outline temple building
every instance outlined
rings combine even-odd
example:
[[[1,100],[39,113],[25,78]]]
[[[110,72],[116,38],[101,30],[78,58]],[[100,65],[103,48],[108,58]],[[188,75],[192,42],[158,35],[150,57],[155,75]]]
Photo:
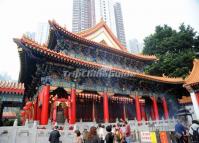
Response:
[[[24,94],[24,84],[15,82],[1,81],[0,82],[0,127],[2,124],[2,119],[15,119],[16,117],[16,112],[20,113],[20,107],[22,107],[23,100]]]
[[[193,109],[194,112],[197,120],[198,119],[199,121],[199,59],[195,59],[193,63],[193,67],[192,71],[189,76],[185,79],[185,84],[183,86],[189,91],[190,95],[189,97],[183,99],[186,99],[184,100],[180,100],[183,101],[186,103],[190,103],[191,100]]]
[[[67,120],[71,125],[81,121],[86,122],[96,121],[97,122],[116,122],[117,119],[129,120],[146,121],[150,119],[155,120],[173,118],[180,106],[178,99],[189,95],[188,91],[183,87],[184,81],[182,78],[172,78],[164,76],[155,76],[144,74],[144,68],[159,59],[154,56],[128,53],[126,47],[123,46],[109,28],[103,20],[93,27],[79,33],[73,33],[62,27],[54,21],[49,21],[50,27],[49,36],[47,45],[41,45],[34,41],[24,36],[19,39],[13,39],[17,45],[20,58],[21,66],[19,81],[24,83],[25,88],[24,99],[25,103],[21,115],[23,122],[27,119],[32,120],[38,120],[41,125],[46,125],[50,119],[54,123],[63,123]]]

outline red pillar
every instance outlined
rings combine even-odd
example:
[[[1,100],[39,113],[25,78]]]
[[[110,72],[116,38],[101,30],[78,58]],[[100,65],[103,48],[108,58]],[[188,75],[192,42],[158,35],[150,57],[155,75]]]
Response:
[[[48,114],[49,110],[48,112],[49,104],[49,95],[50,87],[51,86],[48,85],[44,86],[42,90],[44,91],[42,92],[43,98],[42,104],[41,117],[41,125],[47,125],[48,123]]]
[[[164,113],[165,120],[166,119],[170,118],[169,117],[168,109],[165,97],[164,98],[163,96],[162,101]]]
[[[71,112],[72,114],[71,109],[72,104],[71,103],[71,99],[69,95],[68,98],[68,116],[69,124],[72,124],[71,120],[72,122],[72,115]]]
[[[73,87],[71,90],[71,119],[70,124],[75,124],[76,120],[76,91]]]
[[[136,118],[138,122],[141,121],[141,113],[140,106],[139,97],[137,96],[135,96],[135,100],[136,110]]]
[[[104,122],[108,123],[109,121],[109,113],[108,100],[108,96],[106,92],[103,93],[103,100],[104,98],[103,102],[104,114]]]
[[[154,112],[155,120],[159,120],[159,115],[157,103],[156,98],[154,96],[150,98],[152,98]]]

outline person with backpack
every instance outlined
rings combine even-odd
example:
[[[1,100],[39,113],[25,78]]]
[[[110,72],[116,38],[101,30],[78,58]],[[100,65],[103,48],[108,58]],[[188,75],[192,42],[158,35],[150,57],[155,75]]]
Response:
[[[175,135],[177,142],[178,143],[184,143],[184,137],[186,132],[186,128],[181,122],[180,124],[180,120],[177,120],[177,124],[175,126]]]
[[[199,121],[195,120],[194,121],[193,119],[192,124],[190,127],[189,132],[191,140],[192,143],[199,143]]]

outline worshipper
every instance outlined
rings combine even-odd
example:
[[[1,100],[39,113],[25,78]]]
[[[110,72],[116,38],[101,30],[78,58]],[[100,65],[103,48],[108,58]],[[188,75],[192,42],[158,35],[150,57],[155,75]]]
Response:
[[[49,138],[49,142],[52,143],[60,143],[59,138],[60,138],[60,134],[58,130],[58,126],[55,126],[53,130],[54,131],[51,131]]]
[[[98,124],[97,133],[98,137],[99,136],[101,143],[104,143],[105,137],[105,132],[104,127],[100,124]]]
[[[182,125],[184,124],[180,123],[180,120],[177,120],[177,124],[175,126],[175,135],[177,142],[178,143],[184,143],[184,138],[186,131],[186,127]]]
[[[75,133],[76,134],[75,141],[74,143],[83,143],[83,138],[82,140],[81,134],[79,130],[76,130]]]
[[[97,134],[97,133],[96,129],[97,131],[96,127],[92,126],[90,129],[89,133],[88,134],[88,138],[89,139],[85,140],[85,143],[100,143],[100,139]]]
[[[191,138],[191,142],[194,143],[199,143],[199,121],[195,120],[193,120],[192,123],[191,127],[190,125],[189,133]]]
[[[88,140],[88,135],[89,133],[87,129],[85,128],[82,135],[83,135],[83,141],[86,142],[84,141]]]
[[[129,143],[131,142],[131,130],[130,126],[127,121],[124,122],[125,126],[125,134],[124,132],[126,142]]]
[[[112,132],[111,133],[112,129],[112,126],[107,126],[106,129],[107,133],[105,139],[106,143],[113,143],[114,139],[114,136]]]

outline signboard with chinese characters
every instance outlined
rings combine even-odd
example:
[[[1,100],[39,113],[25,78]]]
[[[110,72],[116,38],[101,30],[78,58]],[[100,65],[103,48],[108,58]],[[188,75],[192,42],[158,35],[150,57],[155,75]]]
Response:
[[[142,143],[151,143],[151,139],[150,132],[140,132],[140,136],[141,140]]]

